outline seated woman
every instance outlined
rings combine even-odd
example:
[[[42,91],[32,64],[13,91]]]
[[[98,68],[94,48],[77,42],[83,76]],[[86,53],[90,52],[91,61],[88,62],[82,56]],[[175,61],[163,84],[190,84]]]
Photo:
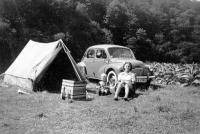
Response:
[[[118,96],[120,92],[123,87],[125,88],[125,93],[124,100],[127,101],[128,101],[128,97],[130,89],[133,89],[133,85],[135,81],[135,74],[131,72],[132,68],[132,64],[130,62],[126,62],[123,66],[123,70],[124,70],[123,72],[119,73],[118,78],[118,83],[114,98],[114,100],[118,101],[116,100],[118,100]]]

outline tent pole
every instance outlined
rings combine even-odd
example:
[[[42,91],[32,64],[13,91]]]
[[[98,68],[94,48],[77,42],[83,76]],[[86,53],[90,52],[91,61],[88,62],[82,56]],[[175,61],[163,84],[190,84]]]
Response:
[[[71,55],[69,50],[68,49],[64,44],[64,43],[61,42],[63,48],[65,52],[68,56],[71,62],[74,69],[79,80],[80,81],[85,81],[85,79],[81,77],[81,76],[80,72],[79,72],[77,67],[75,66],[76,62],[75,61]]]

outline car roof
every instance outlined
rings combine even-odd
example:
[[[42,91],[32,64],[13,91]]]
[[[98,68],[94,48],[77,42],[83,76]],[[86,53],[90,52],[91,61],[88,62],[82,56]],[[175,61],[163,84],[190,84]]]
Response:
[[[119,46],[121,45],[109,44],[97,44],[99,45],[94,45],[88,48],[88,49],[93,48],[105,48],[108,49],[106,48],[116,47],[127,48],[129,47]]]

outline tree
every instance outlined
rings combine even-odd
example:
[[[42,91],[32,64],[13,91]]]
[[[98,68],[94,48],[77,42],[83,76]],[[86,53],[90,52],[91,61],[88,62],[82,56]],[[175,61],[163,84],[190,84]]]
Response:
[[[109,4],[108,9],[106,15],[105,22],[107,25],[108,29],[110,29],[113,35],[113,42],[117,44],[125,45],[126,41],[126,37],[130,27],[136,23],[137,19],[133,13],[130,13],[130,10],[129,10],[126,2],[122,2],[118,0],[114,0]]]
[[[91,20],[95,21],[100,24],[101,27],[105,27],[104,24],[104,19],[106,15],[106,4],[105,2],[100,0],[98,1],[91,0],[89,4],[87,6],[88,9],[87,12]]]

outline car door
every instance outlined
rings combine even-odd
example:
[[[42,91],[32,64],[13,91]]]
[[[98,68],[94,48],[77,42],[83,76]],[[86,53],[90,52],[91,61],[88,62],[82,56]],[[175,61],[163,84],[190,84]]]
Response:
[[[93,74],[95,78],[99,79],[102,73],[104,73],[105,66],[107,65],[106,58],[107,60],[107,56],[105,50],[101,48],[97,48],[99,49],[96,49],[95,56],[95,62],[94,60],[95,64],[95,67],[93,71],[94,71]]]
[[[95,59],[95,49],[91,48],[93,49],[90,49],[88,50],[84,59],[84,62],[86,66],[86,76],[89,77],[93,78],[94,74],[93,74],[95,67],[95,63],[94,65]]]

